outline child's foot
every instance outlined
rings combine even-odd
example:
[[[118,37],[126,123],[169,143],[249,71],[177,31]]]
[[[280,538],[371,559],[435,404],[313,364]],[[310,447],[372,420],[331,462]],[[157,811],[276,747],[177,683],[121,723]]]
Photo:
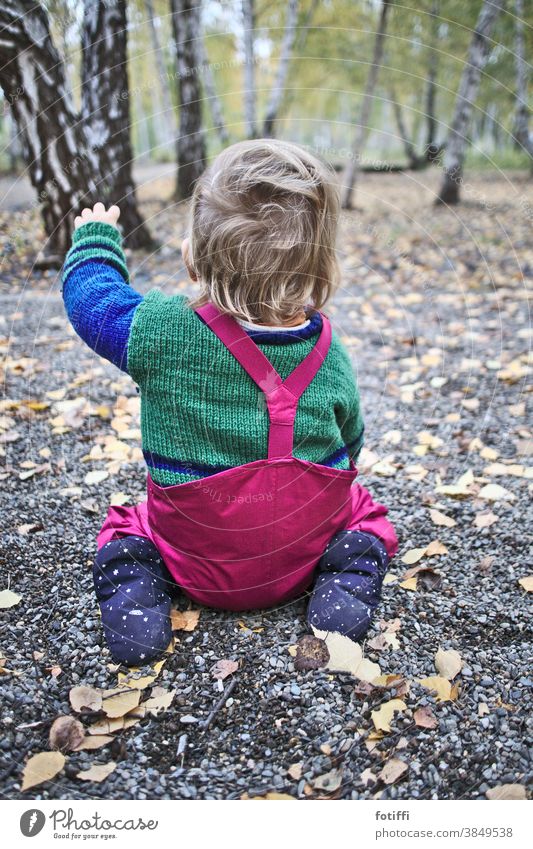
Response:
[[[308,624],[319,630],[337,632],[345,635],[356,641],[362,638],[369,629],[375,609],[380,601],[382,583],[389,559],[383,543],[371,534],[358,531],[341,531],[332,538],[318,565],[318,573],[308,607],[307,618]]]
[[[144,665],[160,655],[169,645],[172,634],[170,616],[171,601],[170,592],[173,583],[158,551],[148,539],[132,536],[113,540],[98,551],[93,568],[93,578],[101,612],[105,638],[114,660],[129,665]]]

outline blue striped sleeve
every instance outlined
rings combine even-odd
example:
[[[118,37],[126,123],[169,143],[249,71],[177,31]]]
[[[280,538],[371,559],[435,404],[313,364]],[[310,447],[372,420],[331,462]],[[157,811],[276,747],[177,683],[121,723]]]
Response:
[[[129,286],[126,262],[121,246],[120,232],[109,224],[89,223],[75,231],[72,247],[68,253],[63,267],[62,280],[62,293],[67,315],[76,332],[97,354],[107,359],[123,371],[127,372],[127,348],[130,330],[136,308],[143,300],[142,296]]]

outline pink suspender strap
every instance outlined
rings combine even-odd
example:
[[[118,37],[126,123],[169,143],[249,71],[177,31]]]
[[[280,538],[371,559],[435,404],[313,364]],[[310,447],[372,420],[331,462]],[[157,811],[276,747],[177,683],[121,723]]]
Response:
[[[270,422],[268,448],[268,459],[292,457],[294,423],[299,399],[311,382],[325,359],[331,343],[331,326],[327,317],[322,313],[322,328],[319,338],[311,351],[284,381],[273,367],[261,350],[232,316],[222,313],[214,304],[208,304],[195,310],[227,348],[265,395]]]

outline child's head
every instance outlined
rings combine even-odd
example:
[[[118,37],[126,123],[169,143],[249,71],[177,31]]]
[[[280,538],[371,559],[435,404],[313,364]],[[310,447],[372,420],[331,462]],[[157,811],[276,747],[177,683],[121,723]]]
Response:
[[[333,170],[305,149],[291,143],[267,139],[236,143],[220,153],[198,182],[193,193],[190,245],[186,246],[188,265],[193,276],[200,281],[201,292],[194,305],[210,301],[233,316],[258,323],[281,324],[297,315],[306,304],[321,308],[331,295],[338,278],[335,240],[339,206],[338,190]]]

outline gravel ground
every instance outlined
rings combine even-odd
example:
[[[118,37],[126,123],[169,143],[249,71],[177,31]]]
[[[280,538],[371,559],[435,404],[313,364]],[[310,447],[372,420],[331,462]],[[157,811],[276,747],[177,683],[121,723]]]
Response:
[[[177,691],[169,710],[118,733],[111,745],[95,751],[69,753],[65,769],[54,780],[21,794],[22,768],[29,755],[47,750],[50,722],[70,712],[69,689],[76,685],[114,687],[118,678],[104,644],[90,579],[96,536],[113,492],[126,493],[132,501],[142,498],[145,474],[134,449],[98,487],[84,483],[86,473],[107,467],[94,451],[113,430],[112,412],[118,398],[136,398],[133,382],[86,349],[67,328],[56,273],[30,273],[38,223],[33,214],[14,213],[2,228],[3,241],[21,233],[17,250],[5,259],[0,272],[6,400],[0,409],[3,496],[2,583],[23,597],[18,605],[1,613],[0,646],[6,660],[2,682],[1,792],[5,797],[42,799],[121,798],[237,798],[279,792],[298,798],[389,799],[484,798],[488,789],[505,783],[531,784],[527,723],[531,700],[531,610],[519,579],[532,572],[528,467],[531,445],[526,408],[530,335],[526,289],[533,272],[530,241],[533,188],[520,175],[472,176],[463,206],[453,211],[430,206],[438,174],[394,175],[366,178],[358,199],[365,209],[344,214],[341,225],[343,284],[329,311],[357,363],[367,431],[360,481],[388,505],[401,542],[377,619],[399,621],[398,648],[372,649],[367,643],[381,631],[377,620],[363,646],[366,657],[410,683],[404,712],[396,714],[389,733],[373,741],[371,711],[399,693],[393,688],[363,688],[351,675],[319,671],[297,672],[289,649],[304,633],[305,598],[273,611],[236,614],[202,610],[197,629],[180,637],[155,683]],[[132,255],[133,283],[143,291],[155,285],[168,292],[187,286],[177,249],[184,228],[184,210],[165,212],[163,202],[147,198],[145,210],[164,245],[157,256]],[[438,648],[458,650],[463,660],[457,700],[440,702],[416,680],[435,674],[434,656]],[[438,539],[447,547],[447,554],[423,559],[441,578],[437,584],[420,580],[415,591],[402,587],[404,552]],[[206,729],[201,726],[221,696],[209,669],[221,658],[240,662],[233,689]],[[94,414],[75,416],[63,433],[53,393],[65,389],[64,399],[87,399]],[[475,477],[468,496],[457,499],[435,491],[439,484],[452,484],[469,469]],[[112,759],[118,766],[101,784],[78,780],[77,772]],[[409,767],[393,785],[375,777],[392,756]],[[429,705],[437,720],[435,729],[416,726],[414,711]],[[435,527],[429,509],[437,509],[456,520],[453,527]],[[481,489],[493,482],[511,495],[488,501]],[[480,529],[473,519],[490,511],[498,520]],[[337,779],[334,790],[319,778],[333,770]]]

